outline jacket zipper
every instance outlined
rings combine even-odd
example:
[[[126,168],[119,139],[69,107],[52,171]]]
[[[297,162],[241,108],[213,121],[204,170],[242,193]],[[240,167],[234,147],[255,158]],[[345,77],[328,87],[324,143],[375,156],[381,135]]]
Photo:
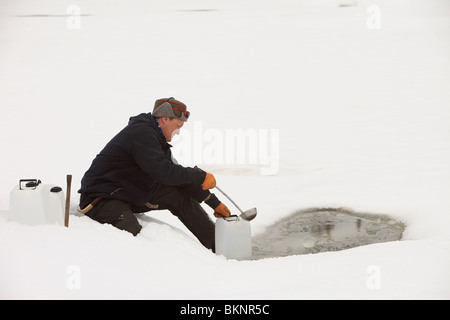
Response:
[[[110,193],[111,196],[117,192],[123,189],[123,187],[120,187],[116,189]]]

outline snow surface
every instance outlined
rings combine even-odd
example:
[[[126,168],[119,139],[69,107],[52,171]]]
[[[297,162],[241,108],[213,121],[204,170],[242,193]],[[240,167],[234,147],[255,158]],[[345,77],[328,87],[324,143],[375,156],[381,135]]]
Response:
[[[255,1],[189,1],[13,0],[0,2],[0,139],[3,150],[0,179],[0,298],[34,298],[265,299],[450,299],[450,3],[442,0],[354,1],[354,6],[340,6],[347,1]],[[72,214],[69,229],[57,225],[27,226],[8,221],[9,193],[20,178],[36,178],[65,187],[65,174],[73,174],[71,213],[75,213],[81,176],[107,141],[126,124],[130,116],[151,110],[155,99],[172,95],[188,104],[193,116],[174,143],[179,162],[188,165],[196,164],[215,174],[219,185],[244,209],[256,206],[260,215],[251,223],[254,236],[294,211],[311,207],[345,207],[358,211],[391,215],[407,224],[403,241],[375,244],[342,251],[249,261],[227,260],[208,251],[166,210],[140,217],[144,228],[138,237]],[[270,162],[278,169],[275,175],[260,175],[269,158],[221,163],[218,153],[215,163],[208,156],[212,146],[201,152],[198,144],[189,145],[189,136],[207,145],[213,137],[224,138],[227,129],[277,133],[279,139]]]

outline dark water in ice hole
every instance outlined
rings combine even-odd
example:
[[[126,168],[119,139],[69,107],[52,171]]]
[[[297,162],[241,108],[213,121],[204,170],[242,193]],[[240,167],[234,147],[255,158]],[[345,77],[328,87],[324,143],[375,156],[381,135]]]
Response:
[[[369,244],[401,240],[405,225],[401,222],[389,216],[385,215],[358,213],[342,208],[317,208],[298,211],[276,223],[263,234],[257,236],[252,239],[252,248],[253,252],[252,259],[258,259],[303,254],[342,250]]]

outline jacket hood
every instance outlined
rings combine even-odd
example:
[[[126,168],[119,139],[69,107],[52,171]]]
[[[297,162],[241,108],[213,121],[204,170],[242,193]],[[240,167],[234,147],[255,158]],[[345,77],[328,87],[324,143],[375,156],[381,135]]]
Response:
[[[155,132],[161,145],[162,146],[169,147],[173,147],[166,140],[156,120],[152,115],[151,113],[142,113],[136,116],[130,117],[129,121],[128,126],[139,126],[141,125],[148,126],[154,129]]]
[[[156,125],[154,120],[150,113],[142,113],[138,115],[130,117],[128,125],[143,124],[145,124]]]

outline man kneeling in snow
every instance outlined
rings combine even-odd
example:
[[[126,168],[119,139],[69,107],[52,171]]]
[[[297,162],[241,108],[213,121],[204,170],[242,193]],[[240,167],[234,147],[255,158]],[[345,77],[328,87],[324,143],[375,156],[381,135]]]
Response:
[[[89,217],[101,223],[107,223],[137,235],[142,228],[134,214],[148,211],[168,209],[193,233],[206,248],[215,250],[215,229],[214,224],[200,205],[203,200],[214,210],[215,217],[231,215],[229,209],[213,194],[208,190],[215,187],[216,181],[213,175],[198,168],[184,167],[176,163],[172,156],[170,143],[173,135],[177,133],[190,116],[185,104],[172,98],[157,99],[152,113],[144,113],[131,118],[127,126],[114,137],[96,157],[82,179],[80,193],[80,209]]]

